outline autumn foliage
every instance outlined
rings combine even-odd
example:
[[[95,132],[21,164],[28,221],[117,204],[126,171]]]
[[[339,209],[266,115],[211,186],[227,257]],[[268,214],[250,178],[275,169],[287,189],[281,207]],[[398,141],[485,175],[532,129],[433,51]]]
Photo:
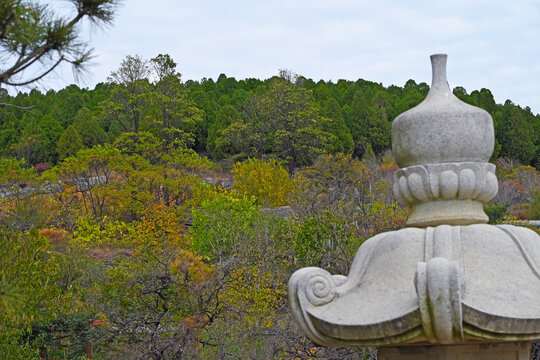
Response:
[[[252,158],[237,162],[228,174],[190,149],[174,148],[163,151],[128,151],[109,145],[100,145],[84,149],[39,175],[21,161],[3,160],[3,185],[16,189],[0,200],[0,259],[4,265],[0,270],[0,347],[9,359],[100,359],[251,358],[306,359],[343,357],[366,360],[374,355],[371,349],[329,349],[318,347],[304,338],[289,314],[287,298],[287,280],[294,270],[304,266],[319,266],[333,273],[346,274],[358,248],[369,236],[403,227],[408,211],[395,201],[391,192],[392,172],[396,167],[390,155],[361,161],[349,154],[326,154],[292,174],[277,160]],[[499,177],[501,192],[495,200],[509,205],[488,204],[490,214],[499,214],[496,221],[516,221],[538,210],[538,173],[532,168],[501,160]],[[234,186],[228,190],[212,183],[211,174],[220,177],[234,176]],[[18,184],[21,180],[28,184],[24,190]]]

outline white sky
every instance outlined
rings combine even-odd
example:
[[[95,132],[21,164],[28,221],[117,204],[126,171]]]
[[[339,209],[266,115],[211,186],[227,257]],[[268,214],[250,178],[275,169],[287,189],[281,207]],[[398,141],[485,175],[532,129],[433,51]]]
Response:
[[[448,79],[451,87],[462,86],[469,92],[484,87],[492,91],[498,104],[510,99],[523,107],[529,106],[535,114],[540,112],[540,1],[474,0],[430,1],[336,0],[125,0],[112,27],[105,31],[97,30],[88,38],[97,55],[90,70],[90,78],[80,82],[79,86],[92,88],[96,83],[105,81],[110,72],[116,69],[124,56],[137,54],[148,59],[162,53],[170,54],[178,64],[184,80],[199,80],[204,77],[216,79],[221,72],[239,79],[251,77],[263,79],[276,75],[283,67],[313,80],[361,79],[403,86],[408,79],[430,84],[431,74],[429,55],[435,53],[448,53]],[[49,79],[42,87],[62,88],[74,81],[69,70]],[[65,4],[56,0],[54,4],[65,8]]]

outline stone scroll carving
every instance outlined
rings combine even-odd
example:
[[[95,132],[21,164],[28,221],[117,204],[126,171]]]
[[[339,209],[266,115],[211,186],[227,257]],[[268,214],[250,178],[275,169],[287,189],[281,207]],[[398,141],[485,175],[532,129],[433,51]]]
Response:
[[[463,275],[463,262],[461,244],[461,230],[460,226],[452,227],[445,225],[434,228],[427,228],[425,235],[425,260],[418,263],[415,278],[415,287],[417,292],[422,323],[425,336],[432,343],[450,344],[463,340],[462,315],[462,308],[461,303]]]
[[[531,230],[509,225],[474,224],[463,226],[440,225],[436,227],[410,228],[378,235],[368,240],[360,247],[347,277],[332,275],[326,271],[315,267],[301,269],[294,273],[289,282],[289,293],[292,312],[304,332],[317,344],[329,346],[360,345],[431,344],[451,344],[482,340],[514,341],[540,338],[540,308],[537,303],[540,298],[540,242],[536,233]],[[497,249],[490,255],[489,249]]]

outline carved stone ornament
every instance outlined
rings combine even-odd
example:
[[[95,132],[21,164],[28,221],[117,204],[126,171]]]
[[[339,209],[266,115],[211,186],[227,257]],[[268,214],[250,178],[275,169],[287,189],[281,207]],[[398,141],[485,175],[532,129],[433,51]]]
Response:
[[[391,130],[395,159],[402,168],[396,172],[394,190],[396,197],[412,207],[407,228],[374,236],[363,243],[354,259],[348,276],[332,275],[322,269],[313,267],[297,270],[289,279],[289,296],[292,313],[302,329],[313,342],[325,346],[460,344],[507,341],[520,341],[540,338],[540,237],[529,229],[508,225],[488,225],[482,205],[494,196],[498,188],[494,165],[487,162],[493,150],[494,135],[492,119],[487,112],[463,103],[452,94],[446,81],[446,55],[432,55],[433,81],[429,94],[421,104],[397,117]]]

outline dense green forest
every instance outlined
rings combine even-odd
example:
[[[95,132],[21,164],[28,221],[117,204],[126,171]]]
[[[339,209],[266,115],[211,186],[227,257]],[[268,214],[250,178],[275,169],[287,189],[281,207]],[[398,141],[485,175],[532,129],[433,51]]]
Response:
[[[428,85],[410,80],[402,87],[363,81],[316,82],[283,70],[274,78],[237,80],[221,74],[217,80],[182,81],[172,57],[161,54],[148,61],[128,55],[107,81],[90,90],[71,85],[59,91],[1,94],[0,122],[0,357],[10,359],[305,359],[328,358],[373,359],[374,349],[327,349],[315,346],[304,337],[288,313],[287,280],[299,267],[318,266],[335,273],[346,274],[359,245],[374,234],[404,227],[408,210],[394,199],[391,189],[396,166],[390,150],[390,124],[397,115],[421,102],[429,90]],[[484,108],[493,116],[496,130],[496,149],[492,159],[497,165],[500,193],[485,208],[492,222],[540,219],[540,177],[539,172],[540,116],[511,102],[496,104],[489,89],[468,93],[458,86],[453,92],[464,101]]]
[[[28,165],[43,163],[54,165],[80,149],[107,144],[119,144],[133,141],[150,146],[159,142],[163,150],[182,147],[189,148],[216,161],[228,158],[236,161],[252,157],[269,157],[278,159],[288,166],[289,171],[312,163],[319,154],[342,152],[361,159],[367,152],[378,155],[390,148],[390,125],[396,116],[419,103],[429,91],[429,85],[410,80],[402,87],[392,85],[388,87],[360,79],[356,81],[318,82],[282,70],[278,76],[265,80],[252,79],[238,80],[222,74],[217,80],[205,79],[183,83],[173,60],[167,55],[160,55],[148,61],[134,55],[126,57],[105,83],[98,84],[92,91],[72,85],[58,91],[20,93],[13,97],[4,92],[1,100],[6,105],[0,114],[0,155],[26,159]],[[474,90],[469,94],[461,87],[456,87],[453,92],[462,100],[486,110],[493,116],[496,130],[496,148],[492,159],[503,158],[518,160],[522,165],[539,166],[540,146],[540,114],[534,115],[528,107],[522,108],[508,100],[503,104],[496,104],[489,89]]]

